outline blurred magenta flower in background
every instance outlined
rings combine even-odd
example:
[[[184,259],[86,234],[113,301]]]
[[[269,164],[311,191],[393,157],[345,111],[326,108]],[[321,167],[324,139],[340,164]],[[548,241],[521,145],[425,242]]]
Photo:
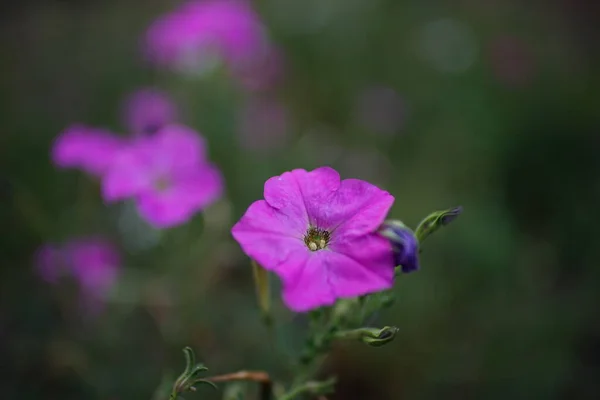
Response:
[[[232,234],[246,254],[266,269],[275,272],[283,282],[283,300],[289,308],[297,312],[304,312],[318,307],[332,305],[339,298],[350,298],[390,288],[393,284],[394,264],[391,245],[389,241],[375,232],[383,222],[394,201],[394,196],[362,180],[352,179],[340,180],[339,174],[330,167],[322,167],[311,171],[297,169],[269,179],[264,186],[264,200],[255,201],[232,229]]]
[[[290,135],[290,120],[288,110],[283,103],[271,98],[263,98],[251,97],[240,110],[238,125],[238,130],[241,144],[245,149],[254,150],[267,150],[279,148],[285,145]]]
[[[102,238],[94,237],[82,237],[57,246],[48,244],[41,247],[36,254],[36,267],[42,279],[53,284],[59,283],[60,279],[66,277],[72,277],[78,284],[82,295],[87,306],[97,309],[102,299],[112,288],[118,278],[121,262],[119,253],[112,243]]]
[[[144,136],[132,142],[117,155],[102,182],[103,196],[105,201],[112,202],[129,198],[133,198],[142,217],[156,227],[163,228],[174,226],[186,222],[196,213],[219,198],[223,190],[223,182],[221,174],[217,168],[206,159],[205,141],[196,131],[181,125],[170,125],[163,128],[152,136]]]
[[[125,140],[103,129],[90,127],[78,124],[69,127],[55,139],[51,151],[51,158],[54,164],[62,168],[77,168],[95,176],[101,176],[107,169],[115,155],[121,148],[125,144]]]
[[[247,72],[251,70],[262,69],[274,54],[259,16],[254,11],[248,1],[240,0],[191,0],[184,3],[172,12],[161,17],[152,24],[146,33],[144,40],[144,51],[149,60],[154,63],[183,73],[200,74],[213,68],[223,62],[234,74],[243,73],[245,79],[248,79]]]
[[[154,133],[164,126],[178,121],[178,110],[175,103],[168,94],[157,89],[153,88],[144,88],[135,91],[126,97],[122,105],[122,118],[130,133],[137,134],[149,134]]]

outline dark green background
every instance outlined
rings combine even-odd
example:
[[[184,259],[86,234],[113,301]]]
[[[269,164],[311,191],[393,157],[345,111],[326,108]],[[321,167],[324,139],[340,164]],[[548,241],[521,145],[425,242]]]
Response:
[[[172,8],[174,2],[153,0],[27,1],[2,3],[0,21],[0,219],[2,227],[0,293],[0,392],[5,399],[151,399],[161,382],[182,369],[181,347],[190,344],[215,375],[240,369],[267,369],[276,376],[285,376],[258,319],[249,265],[228,231],[252,201],[261,197],[263,181],[288,169],[333,165],[345,177],[364,178],[385,188],[397,197],[391,216],[413,226],[430,211],[462,204],[466,211],[455,223],[428,239],[422,257],[422,270],[397,280],[397,304],[375,323],[400,327],[396,341],[380,349],[351,345],[337,346],[327,368],[339,376],[337,399],[600,399],[599,230],[600,161],[599,98],[599,7],[592,1],[544,1],[261,0],[256,3],[274,39],[287,56],[287,79],[269,95],[287,104],[292,119],[285,148],[251,152],[238,145],[235,115],[250,95],[238,91],[220,75],[196,81],[152,69],[140,58],[138,46],[142,32],[154,18]],[[154,86],[171,92],[184,111],[184,121],[207,136],[212,159],[222,168],[227,184],[227,197],[184,226],[157,234],[154,246],[131,246],[147,228],[118,220],[124,205],[103,206],[96,182],[77,171],[57,171],[48,160],[51,140],[70,123],[79,122],[123,132],[118,106],[126,94],[142,86]],[[124,274],[102,317],[94,320],[76,313],[77,293],[68,283],[52,287],[40,280],[32,266],[33,253],[41,245],[87,234],[105,234],[118,242],[125,259]],[[356,99],[364,89],[374,85],[393,87],[405,104],[403,126],[387,137],[357,123]],[[441,62],[459,63],[466,45],[472,51],[462,71],[446,71],[422,55],[422,31],[443,18],[463,28],[466,43],[444,33],[432,39]],[[280,340],[290,352],[298,348],[306,321],[276,303],[283,324]],[[522,83],[510,84],[497,77],[496,67],[521,62],[530,68]],[[522,51],[494,57],[494,41],[507,35],[521,44]],[[209,387],[187,399],[216,398]]]

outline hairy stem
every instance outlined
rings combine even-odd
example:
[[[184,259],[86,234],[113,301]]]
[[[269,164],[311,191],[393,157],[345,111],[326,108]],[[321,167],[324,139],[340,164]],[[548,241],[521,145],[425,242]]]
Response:
[[[260,400],[270,400],[272,396],[272,381],[268,373],[263,371],[238,371],[238,372],[220,375],[206,378],[206,380],[215,383],[221,382],[242,381],[250,381],[260,383]]]

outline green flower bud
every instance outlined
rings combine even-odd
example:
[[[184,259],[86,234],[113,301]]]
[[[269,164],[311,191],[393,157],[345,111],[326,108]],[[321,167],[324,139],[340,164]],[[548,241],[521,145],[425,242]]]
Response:
[[[445,210],[433,212],[421,221],[415,232],[416,238],[422,243],[423,240],[431,234],[443,226],[447,225],[457,218],[461,214],[464,209],[460,206]]]

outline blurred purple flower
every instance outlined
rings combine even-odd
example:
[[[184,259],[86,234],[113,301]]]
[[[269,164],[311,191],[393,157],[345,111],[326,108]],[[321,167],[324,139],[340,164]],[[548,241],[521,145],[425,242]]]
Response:
[[[297,312],[304,312],[318,307],[333,305],[338,298],[350,298],[387,289],[392,286],[394,274],[392,248],[388,240],[375,232],[384,220],[394,201],[393,196],[367,182],[355,179],[340,180],[339,173],[328,167],[323,167],[310,171],[297,169],[269,179],[264,185],[264,200],[255,201],[232,229],[232,235],[239,243],[245,253],[266,269],[275,272],[283,282],[283,300],[289,308]]]
[[[41,246],[36,255],[36,265],[39,275],[46,281],[53,284],[59,283],[60,278],[67,276],[74,278],[79,285],[80,290],[89,311],[91,307],[97,310],[100,301],[111,289],[117,280],[121,263],[120,256],[116,248],[107,240],[100,238],[80,238],[68,242],[60,246],[49,245]]]
[[[265,29],[259,17],[252,8],[249,1],[241,0],[189,0],[170,13],[163,16],[154,22],[147,31],[144,41],[144,49],[147,57],[155,64],[189,72],[205,69],[206,65],[214,63],[216,57],[225,62],[233,72],[262,65],[265,58],[269,56],[270,46],[266,36]]]
[[[364,90],[358,98],[356,114],[358,115],[359,122],[364,128],[377,133],[390,135],[398,131],[402,127],[405,117],[405,106],[402,99],[392,88],[381,86],[377,86]]]
[[[165,93],[156,89],[150,88],[144,88],[134,92],[125,98],[122,108],[123,119],[128,130],[134,134],[153,134],[167,124],[175,123],[178,119],[178,112],[177,107],[172,99]]]
[[[140,138],[118,154],[102,182],[103,196],[106,201],[112,202],[128,198],[133,198],[142,217],[156,227],[163,228],[174,226],[187,221],[196,213],[218,199],[221,195],[223,188],[222,176],[217,168],[207,160],[204,140],[198,133],[189,128],[179,125],[168,125],[152,136]]]
[[[72,125],[57,137],[52,145],[51,154],[52,161],[58,166],[64,168],[78,168],[90,174],[97,176],[101,176],[111,164],[114,157],[125,144],[125,140],[116,136],[105,130],[81,125]]]
[[[109,291],[116,281],[118,274],[118,269],[121,263],[119,254],[110,242],[99,239],[83,239],[68,243],[64,250],[67,260],[68,265],[70,265],[72,274],[80,283],[81,287],[95,295],[102,295]]]
[[[274,100],[265,98],[252,98],[241,110],[239,121],[239,131],[241,143],[244,148],[254,150],[267,150],[281,147],[289,136],[289,118],[288,111],[283,104]]]

